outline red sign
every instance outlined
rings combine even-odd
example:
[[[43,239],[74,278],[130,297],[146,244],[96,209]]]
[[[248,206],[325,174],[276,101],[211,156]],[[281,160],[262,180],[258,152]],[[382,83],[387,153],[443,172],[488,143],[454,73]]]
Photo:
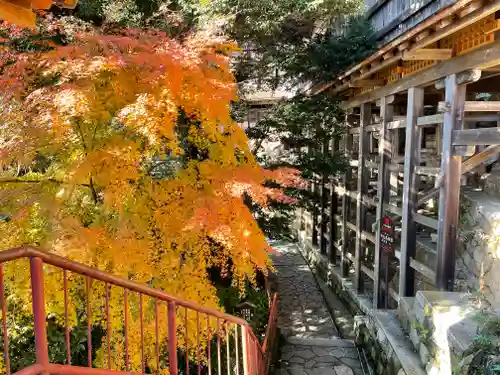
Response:
[[[381,252],[388,254],[394,252],[394,227],[391,219],[385,216],[382,221],[380,233],[380,246]]]

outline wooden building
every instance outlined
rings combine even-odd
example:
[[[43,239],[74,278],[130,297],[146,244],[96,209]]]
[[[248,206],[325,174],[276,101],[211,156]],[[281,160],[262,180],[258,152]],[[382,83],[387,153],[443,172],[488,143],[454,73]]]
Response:
[[[500,151],[500,40],[500,1],[476,0],[366,0],[367,12],[376,29],[380,46],[376,52],[322,86],[314,88],[314,92],[328,92],[345,98],[343,105],[348,111],[346,118],[347,135],[329,146],[328,152],[342,150],[350,161],[350,168],[341,176],[317,185],[317,192],[323,195],[322,213],[317,217],[302,218],[302,227],[307,228],[312,244],[342,276],[351,278],[357,292],[370,297],[374,308],[397,305],[400,297],[413,296],[420,289],[456,290],[456,258],[460,226],[459,213],[462,192],[480,187],[480,179]],[[392,223],[395,234],[393,251],[385,254],[379,240],[382,224]],[[387,255],[389,267],[385,271],[383,261]]]

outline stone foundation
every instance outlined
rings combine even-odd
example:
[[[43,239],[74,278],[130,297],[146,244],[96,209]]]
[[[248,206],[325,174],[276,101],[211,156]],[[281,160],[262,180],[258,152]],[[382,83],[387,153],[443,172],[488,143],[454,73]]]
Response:
[[[301,251],[311,267],[316,270],[317,276],[327,284],[329,288],[335,295],[343,300],[354,316],[354,327],[353,336],[357,345],[363,348],[375,374],[380,375],[404,375],[408,374],[421,375],[425,373],[416,353],[413,348],[410,341],[406,338],[397,319],[396,311],[392,310],[385,311],[373,310],[370,295],[360,295],[355,292],[353,282],[348,278],[341,278],[339,268],[328,263],[327,257],[319,252],[306,237],[304,231],[297,231],[297,237]]]
[[[483,192],[479,192],[467,188],[463,189],[460,211],[460,220],[461,224],[458,233],[460,240],[457,248],[456,271],[456,290],[465,291],[475,293],[482,292],[494,308],[500,308],[500,199]]]
[[[419,356],[426,369],[426,373],[430,375],[449,375],[457,373],[460,363],[464,357],[467,350],[472,344],[477,332],[477,325],[474,319],[474,315],[477,311],[475,304],[467,294],[455,292],[419,291],[415,297],[406,297],[401,299],[398,311],[398,318],[402,325],[404,330],[409,336],[414,347],[418,348]]]

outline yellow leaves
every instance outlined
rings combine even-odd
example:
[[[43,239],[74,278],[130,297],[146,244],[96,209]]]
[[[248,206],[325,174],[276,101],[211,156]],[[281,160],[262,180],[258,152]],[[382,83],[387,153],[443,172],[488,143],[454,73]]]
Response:
[[[237,97],[227,55],[235,48],[230,44],[208,44],[190,37],[185,46],[170,40],[160,33],[141,30],[127,30],[118,35],[83,35],[77,44],[41,54],[23,54],[0,75],[0,95],[6,98],[0,113],[4,126],[1,135],[0,163],[14,181],[33,171],[42,182],[26,184],[0,184],[0,201],[13,218],[9,223],[0,222],[0,240],[2,249],[26,242],[40,244],[51,251],[74,260],[160,289],[206,306],[217,307],[219,302],[206,269],[216,267],[226,274],[230,266],[234,284],[244,290],[245,281],[255,282],[256,269],[266,272],[270,265],[266,240],[243,200],[245,195],[265,206],[269,195],[280,192],[262,187],[266,179],[275,177],[290,182],[295,178],[293,173],[268,173],[257,165],[249,150],[245,134],[230,118],[229,103]],[[123,367],[123,291],[110,289],[110,297],[113,356],[113,368]],[[140,370],[138,296],[130,295],[130,349],[133,370]],[[47,276],[48,313],[59,315],[62,310],[61,273],[51,271]],[[77,324],[76,310],[85,305],[84,280],[73,275],[68,278],[71,303],[71,324]],[[96,282],[92,287],[93,320],[103,322],[104,286]],[[144,301],[146,340],[154,340],[153,301]],[[159,177],[147,170],[153,161],[166,164],[169,170]],[[194,325],[190,315],[187,341],[194,348]],[[108,355],[101,350],[96,361],[105,363]],[[169,336],[164,331],[159,337],[164,345]],[[146,345],[148,359],[153,358],[150,345]],[[161,316],[160,327],[166,327],[166,317]],[[29,272],[22,268],[21,283]],[[156,364],[149,360],[148,365],[153,370]],[[9,95],[14,87],[18,96]],[[179,346],[186,339],[179,337]]]

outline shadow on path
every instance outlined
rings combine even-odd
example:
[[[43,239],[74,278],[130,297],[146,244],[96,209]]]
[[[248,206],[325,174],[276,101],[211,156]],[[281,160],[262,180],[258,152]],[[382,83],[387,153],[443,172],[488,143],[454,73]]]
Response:
[[[362,374],[361,366],[356,348],[351,340],[340,339],[335,325],[313,275],[309,267],[300,253],[296,244],[291,242],[277,241],[271,243],[277,253],[273,257],[273,262],[277,272],[276,283],[276,288],[279,295],[279,306],[278,325],[286,341],[281,349],[281,357],[277,367],[277,375],[358,375]]]

